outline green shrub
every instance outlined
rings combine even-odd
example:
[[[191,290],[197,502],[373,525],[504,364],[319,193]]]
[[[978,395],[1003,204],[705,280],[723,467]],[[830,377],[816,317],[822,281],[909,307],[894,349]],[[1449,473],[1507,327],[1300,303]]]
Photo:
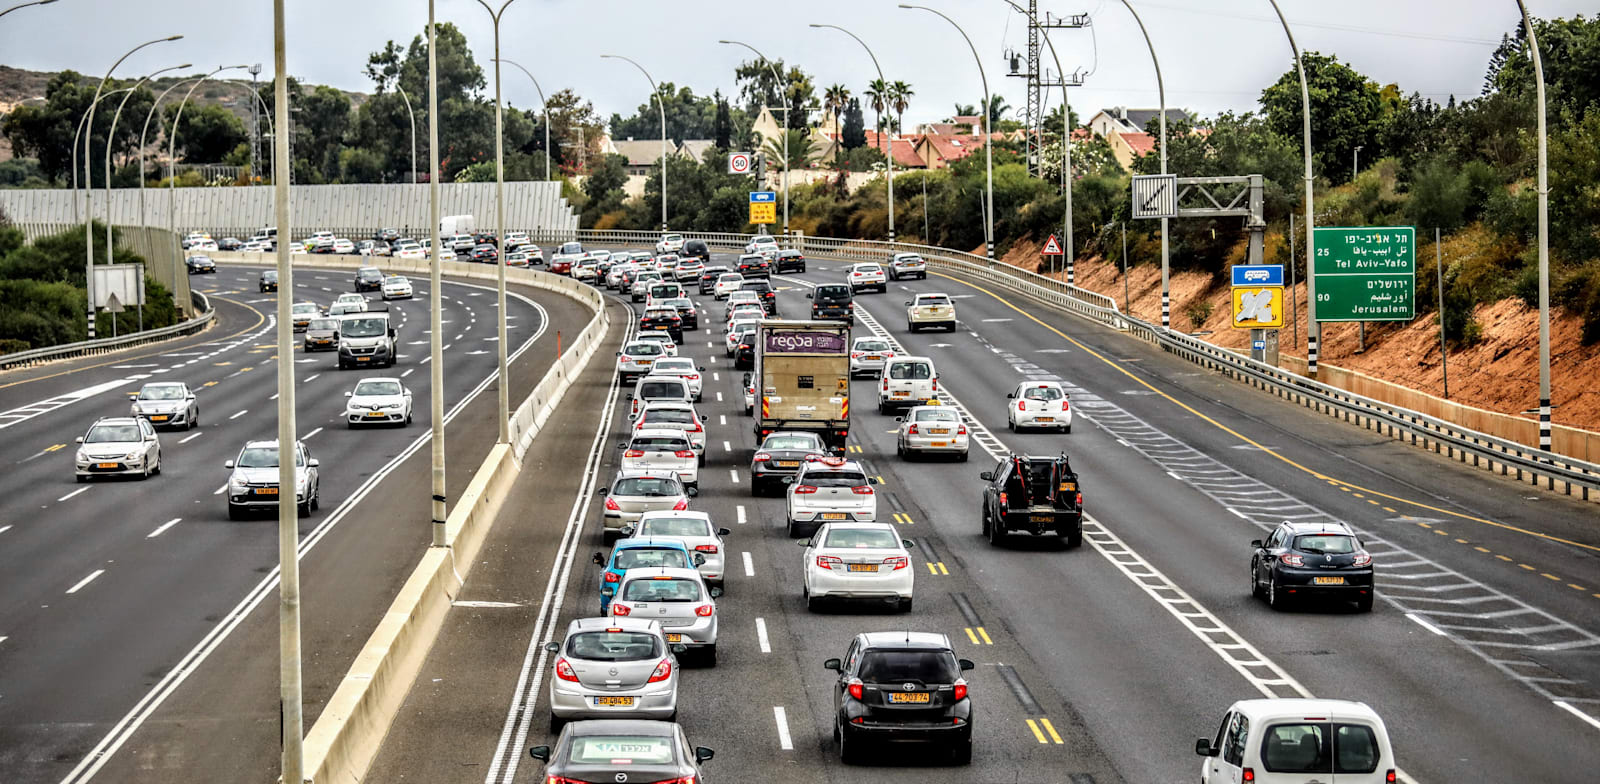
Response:
[[[1186,307],[1185,312],[1191,323],[1193,329],[1197,329],[1209,319],[1214,309],[1213,303],[1208,300],[1195,300]]]

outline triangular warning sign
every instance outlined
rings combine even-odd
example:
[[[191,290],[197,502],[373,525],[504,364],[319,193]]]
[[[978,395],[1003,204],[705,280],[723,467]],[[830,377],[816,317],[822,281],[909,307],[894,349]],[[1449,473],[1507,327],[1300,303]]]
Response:
[[[1057,236],[1052,234],[1041,251],[1041,255],[1063,255],[1064,252],[1058,240]]]

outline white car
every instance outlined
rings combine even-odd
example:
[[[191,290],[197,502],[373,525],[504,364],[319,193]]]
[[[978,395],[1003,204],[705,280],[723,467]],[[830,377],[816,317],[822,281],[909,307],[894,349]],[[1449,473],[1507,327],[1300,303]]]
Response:
[[[297,242],[291,242],[289,245],[289,253],[293,255],[302,255],[307,253],[306,247],[303,243]]]
[[[729,320],[734,309],[740,304],[751,305],[764,310],[760,296],[754,291],[740,289],[732,292],[727,295],[724,313],[725,321]]]
[[[568,242],[562,244],[549,260],[552,268],[563,267],[569,274],[571,267],[583,259],[584,252],[580,242]]]
[[[818,460],[804,462],[796,476],[784,480],[789,483],[786,504],[787,533],[790,537],[811,536],[825,522],[875,522],[877,513],[876,478],[868,476],[859,463],[834,456]]]
[[[677,253],[682,251],[685,239],[681,234],[673,233],[669,233],[663,235],[660,241],[656,242],[655,249],[657,254]]]
[[[1233,703],[1224,715],[1214,737],[1197,740],[1194,751],[1202,757],[1201,784],[1217,784],[1252,781],[1262,784],[1299,784],[1313,780],[1355,784],[1381,784],[1398,780],[1398,767],[1385,724],[1372,708],[1361,702],[1332,699],[1248,699]]]
[[[847,276],[847,281],[851,288],[853,294],[865,289],[876,288],[880,293],[884,293],[887,289],[885,272],[880,264],[872,263],[853,264]]]
[[[649,342],[659,344],[664,350],[664,357],[678,357],[678,346],[669,333],[662,331],[653,331],[638,334],[633,342]]]
[[[803,591],[809,611],[817,611],[825,600],[873,600],[891,602],[901,613],[912,610],[915,570],[910,567],[910,549],[915,543],[900,538],[892,525],[885,523],[829,523],[823,525],[810,539],[802,542],[805,549],[803,560]]]
[[[475,238],[470,234],[460,233],[444,237],[441,241],[442,245],[449,248],[454,251],[465,251],[470,252],[477,244]]]
[[[776,257],[779,249],[776,239],[769,235],[757,235],[745,246],[744,253],[749,254],[759,254],[770,260]]]
[[[414,297],[413,288],[407,277],[396,275],[386,277],[382,285],[381,294],[383,300],[400,299],[410,299]]]
[[[902,417],[896,418],[900,423],[897,439],[897,455],[909,459],[912,455],[954,454],[962,461],[966,461],[969,453],[969,432],[958,411],[948,406],[927,405],[914,407]]]
[[[529,237],[526,231],[507,231],[502,245],[508,249],[515,247],[525,246],[529,244]]]
[[[730,323],[728,331],[725,335],[725,356],[734,357],[741,344],[748,340],[753,340],[759,321],[752,319],[740,319]]]
[[[755,386],[753,374],[746,373],[741,383],[743,388],[742,392],[744,412],[747,416],[753,415],[755,400]]]
[[[880,413],[888,414],[892,408],[925,405],[939,397],[938,390],[937,373],[931,358],[914,356],[903,356],[887,360],[878,387],[877,404]]]
[[[412,396],[398,378],[384,377],[371,377],[360,380],[351,392],[344,393],[347,400],[344,415],[349,428],[370,424],[390,424],[409,425],[412,420]]]
[[[872,337],[857,337],[853,341],[850,353],[850,373],[852,377],[863,375],[876,376],[881,374],[886,360],[893,358],[896,353],[887,341]]]
[[[739,291],[744,279],[743,275],[729,272],[722,275],[717,279],[713,291],[715,300],[721,300],[729,296],[732,292]]]
[[[913,300],[905,302],[907,330],[913,333],[925,328],[943,327],[952,332],[956,331],[957,323],[955,305],[948,295],[941,293],[923,293],[917,295]]]
[[[662,281],[662,274],[655,270],[642,270],[633,276],[630,292],[630,302],[640,302],[647,298],[651,286]]]
[[[698,413],[691,402],[679,400],[659,400],[644,403],[638,414],[633,418],[635,430],[654,429],[674,429],[683,431],[696,453],[698,466],[704,466],[707,436],[704,426],[705,416]]]
[[[685,380],[674,376],[658,376],[648,375],[638,379],[632,394],[629,415],[630,420],[638,415],[645,406],[657,402],[674,402],[693,403],[693,397]]]
[[[665,350],[660,343],[653,341],[634,340],[627,343],[617,353],[617,374],[621,380],[626,381],[632,377],[646,375],[655,361],[665,355]]]
[[[897,253],[890,259],[888,273],[891,280],[897,281],[907,278],[915,277],[920,280],[927,280],[926,262],[918,253]]]
[[[766,317],[765,311],[759,304],[751,303],[746,303],[734,307],[727,313],[726,323],[731,324],[736,321],[747,320],[760,321]]]
[[[571,270],[571,277],[575,280],[585,282],[594,283],[598,281],[599,276],[600,262],[593,258],[584,258],[574,264]]]
[[[321,247],[327,245],[331,245],[336,239],[335,235],[331,232],[325,231],[314,232],[304,243],[307,247]]]
[[[519,250],[507,252],[504,257],[506,266],[512,267],[527,268],[530,263],[529,257],[523,252]]]
[[[426,253],[420,245],[405,246],[393,252],[393,256],[398,259],[421,260],[427,257]],[[440,256],[440,261],[454,261],[456,258],[453,252],[448,249],[442,249]]]
[[[335,254],[348,255],[356,253],[355,246],[353,242],[347,239],[338,238],[331,243],[332,251]]]
[[[618,290],[621,285],[623,274],[637,270],[637,266],[632,262],[613,264],[605,276],[605,284],[607,288],[614,290]]]
[[[105,417],[95,421],[85,435],[77,438],[78,449],[75,455],[75,478],[80,483],[98,475],[134,475],[146,479],[161,472],[161,446],[151,422],[141,417]]]
[[[269,244],[261,241],[250,241],[243,244],[240,249],[240,252],[245,252],[261,253],[269,251]]]
[[[367,300],[361,293],[347,292],[339,295],[334,301],[336,303],[347,303],[360,305],[364,311],[368,304]]]
[[[1013,432],[1019,432],[1024,428],[1057,429],[1064,433],[1071,433],[1072,417],[1069,395],[1059,382],[1047,381],[1021,382],[1007,395],[1008,425]]]
[[[697,281],[704,267],[704,263],[697,258],[691,258],[678,261],[673,271],[674,279],[680,282]]]
[[[608,613],[612,618],[629,617],[648,618],[661,624],[669,644],[681,644],[699,653],[706,664],[714,666],[717,658],[718,624],[714,599],[723,595],[720,588],[708,587],[696,569],[664,567],[640,570],[631,570],[623,576],[615,598],[609,604]]]
[[[282,497],[288,493],[279,493],[280,466],[278,441],[274,440],[247,441],[235,459],[227,460],[224,465],[231,472],[226,487],[228,510],[230,519],[239,519],[252,510],[276,510]],[[311,456],[303,442],[296,442],[294,446],[295,474],[294,500],[299,517],[308,516],[320,506],[320,472],[318,459]]]
[[[703,512],[679,511],[675,512],[645,512],[633,527],[630,536],[681,541],[691,552],[702,556],[703,561],[696,566],[703,579],[712,586],[721,587],[724,582],[724,547],[722,538],[730,534],[729,529],[713,527],[709,515]]]
[[[702,375],[705,371],[704,367],[696,365],[694,360],[690,358],[683,358],[672,357],[659,359],[653,364],[650,370],[650,376],[670,376],[682,378],[687,382],[694,400],[698,402],[702,396]]]
[[[698,489],[698,456],[685,433],[681,430],[661,428],[635,430],[628,441],[618,445],[624,449],[619,468],[623,471],[664,471],[676,474],[689,489]]]
[[[218,251],[219,249],[217,242],[209,238],[203,238],[195,241],[190,245],[189,250],[200,251]]]
[[[147,382],[132,398],[130,415],[148,420],[154,427],[171,426],[188,430],[199,425],[199,412],[195,394],[182,382]]]

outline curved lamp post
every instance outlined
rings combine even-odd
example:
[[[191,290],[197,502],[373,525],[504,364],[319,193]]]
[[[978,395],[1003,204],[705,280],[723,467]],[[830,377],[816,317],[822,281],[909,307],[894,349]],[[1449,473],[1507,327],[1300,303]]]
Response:
[[[551,159],[549,107],[542,89],[536,79],[526,68],[514,61],[504,58],[499,58],[499,62],[514,66],[523,72],[533,84],[540,98],[543,109],[545,132],[545,153],[546,163],[545,180],[551,180]]]
[[[1548,209],[1548,193],[1546,89],[1537,36],[1523,0],[1517,0],[1528,38],[1536,85],[1538,143],[1537,201],[1539,242],[1539,358],[1540,369],[1539,392],[1539,447],[1546,451],[1551,450],[1551,379],[1550,356]]]
[[[226,70],[247,70],[249,65],[236,65],[234,66],[222,66],[194,81],[177,107],[168,138],[169,145],[168,162],[168,182],[169,186],[168,209],[169,216],[168,229],[176,235],[175,163],[175,142],[183,111],[189,99],[197,88],[216,74]]]
[[[411,184],[416,184],[416,131],[415,118],[408,97],[403,89],[397,81],[396,86],[396,90],[402,99],[407,109],[410,120],[411,152]]]
[[[1276,1],[1269,0],[1288,39],[1295,61],[1300,83],[1302,108],[1305,215],[1306,236],[1305,245],[1306,252],[1307,318],[1307,375],[1312,378],[1317,377],[1320,334],[1320,327],[1316,317],[1316,307],[1314,262],[1315,240],[1314,231],[1315,225],[1311,131],[1308,84],[1302,59],[1291,30]]]
[[[147,134],[150,123],[166,96],[179,87],[190,84],[200,77],[190,79],[175,83],[158,95],[149,111],[141,131],[139,147],[140,163],[140,178],[139,215],[140,225],[146,225],[145,199],[144,153],[146,149],[146,142]]]
[[[667,216],[667,140],[664,107],[664,103],[656,82],[640,64],[628,57],[619,55],[601,54],[602,58],[623,60],[635,66],[645,77],[650,84],[655,97],[661,112],[661,139],[662,143],[661,172],[662,232],[666,232],[668,227]]]
[[[783,130],[783,176],[782,180],[783,198],[783,233],[787,236],[789,232],[789,172],[791,165],[789,149],[789,136],[790,110],[788,94],[785,90],[783,94],[785,120]],[[776,85],[782,90],[784,81],[771,60],[753,46],[742,42],[729,40],[719,40],[720,44],[741,46],[756,54],[768,67],[774,76]]]
[[[888,241],[893,244],[896,240],[895,220],[894,175],[894,166],[892,154],[892,138],[885,147],[885,155],[887,167],[888,221]],[[828,24],[809,24],[811,28],[837,30],[846,34],[856,41],[868,54],[874,65],[879,77],[879,81],[887,84],[875,55],[859,36],[840,26]],[[840,142],[842,145],[842,129]]]
[[[35,0],[32,2],[26,2],[5,9],[0,11],[0,17],[15,11],[26,7],[50,4],[58,0]]]
[[[79,155],[78,153],[80,146],[87,150],[87,145],[82,144],[82,133],[89,116],[89,110],[85,109],[81,115],[74,138],[72,153],[72,162],[71,166],[72,176],[73,201],[75,214],[74,222],[82,218],[78,196],[79,187],[78,170]],[[102,94],[100,100],[104,100],[116,95],[126,92],[131,92],[131,88],[123,88]],[[86,182],[85,189],[89,188]]]
[[[111,199],[111,188],[112,170],[111,163],[113,146],[110,141],[115,138],[115,132],[124,106],[141,85],[160,74],[170,71],[189,68],[193,65],[188,63],[158,70],[144,77],[134,84],[119,103],[109,130],[105,159],[106,217],[106,245],[109,264],[112,260]],[[142,152],[140,153],[141,175],[142,179]]]
[[[1164,83],[1155,49],[1141,18],[1128,0],[1121,1],[1133,16],[1141,31],[1151,55],[1157,79],[1160,104],[1159,129],[1160,137],[1159,142],[1161,175],[1167,174],[1167,141],[1166,118],[1167,112],[1165,98]],[[1170,328],[1170,303],[1168,218],[1161,217],[1162,283],[1161,320],[1163,329]]]

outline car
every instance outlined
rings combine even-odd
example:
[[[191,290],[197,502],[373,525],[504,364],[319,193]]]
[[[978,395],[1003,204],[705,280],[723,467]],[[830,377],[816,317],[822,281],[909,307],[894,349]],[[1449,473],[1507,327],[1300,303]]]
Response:
[[[681,541],[672,539],[659,540],[647,537],[637,537],[635,525],[627,525],[619,532],[627,538],[618,541],[608,558],[598,551],[591,558],[592,563],[603,567],[598,579],[599,615],[606,615],[622,579],[630,569],[671,567],[676,568],[692,568],[697,560],[690,549]],[[667,514],[687,514],[687,512],[670,512]]]
[[[731,320],[734,310],[742,304],[760,312],[764,318],[766,312],[758,292],[743,289],[742,285],[751,281],[743,281],[740,289],[730,292],[727,296],[724,307],[724,322]]]
[[[976,668],[973,662],[956,656],[948,637],[937,632],[879,631],[855,635],[842,658],[827,659],[822,666],[838,674],[833,687],[834,740],[838,744],[841,762],[858,765],[871,759],[872,746],[899,743],[924,743],[959,766],[971,763],[973,710],[970,692],[964,673]]]
[[[161,452],[159,440],[152,423],[142,416],[103,417],[95,421],[86,432],[75,440],[79,447],[75,455],[75,479],[81,484],[96,476],[135,476],[146,479],[161,472]]]
[[[634,341],[639,342],[651,342],[660,346],[665,351],[664,356],[674,357],[678,356],[678,345],[667,332],[658,331],[639,334],[635,334]]]
[[[313,232],[313,234],[303,242],[307,249],[319,248],[325,246],[331,246],[336,237],[332,232],[324,231]]]
[[[239,239],[234,237],[227,237],[217,241],[218,250],[227,251],[237,251],[243,246],[243,242]]]
[[[659,271],[651,270],[641,270],[631,277],[630,302],[640,302],[647,299],[651,286],[662,281],[662,275]]]
[[[237,249],[239,252],[256,253],[262,253],[271,251],[273,249],[271,243],[263,242],[253,240],[244,243]]]
[[[704,263],[700,259],[691,257],[680,260],[673,270],[674,279],[680,282],[697,281],[704,267]]]
[[[318,315],[309,321],[304,331],[303,350],[307,352],[326,350],[337,350],[339,323],[339,319],[334,317],[326,317]]]
[[[528,255],[520,250],[506,252],[504,259],[507,266],[514,267],[525,268],[529,266],[530,262]]]
[[[421,260],[427,258],[427,251],[419,245],[411,245],[397,248],[392,254],[395,258],[411,260]],[[439,257],[441,261],[453,261],[458,259],[451,250],[447,248],[441,250]]]
[[[1069,395],[1060,382],[1046,381],[1020,382],[1007,396],[1007,417],[1009,430],[1020,433],[1024,428],[1052,429],[1071,434],[1072,418]]]
[[[196,241],[190,246],[189,250],[208,251],[217,251],[221,249],[216,241],[208,238],[204,238]]]
[[[664,276],[662,280],[654,281],[650,284],[646,292],[646,307],[657,307],[659,301],[688,296],[682,285]]]
[[[613,781],[649,781],[685,784],[699,784],[704,781],[700,766],[714,757],[714,750],[701,746],[691,747],[678,724],[664,721],[606,719],[581,721],[566,725],[554,744],[530,747],[530,757],[544,762],[544,775],[538,780],[555,784],[581,781],[570,776],[600,777],[588,780]]]
[[[853,325],[855,320],[853,308],[853,288],[845,284],[824,284],[816,286],[814,290],[806,295],[812,301],[810,317],[814,320],[844,320]]]
[[[661,427],[635,429],[627,440],[618,444],[618,448],[623,450],[619,466],[622,471],[665,471],[673,473],[690,489],[698,489],[698,453],[694,450],[687,433],[680,429]]]
[[[766,318],[767,314],[760,304],[755,302],[747,302],[738,304],[728,310],[725,319],[725,324],[731,324],[737,321],[742,321],[746,320],[758,322]]]
[[[131,396],[130,416],[143,418],[155,427],[177,427],[187,431],[199,425],[199,409],[195,393],[183,382],[148,382],[141,387],[139,392]]]
[[[754,325],[750,325],[738,332],[736,338],[733,350],[733,370],[754,370],[755,356],[756,329]]]
[[[793,272],[804,273],[806,269],[805,257],[799,249],[783,249],[778,252],[773,260],[773,270],[778,273]]]
[[[877,389],[877,406],[880,414],[887,414],[895,408],[911,406],[927,405],[930,401],[939,399],[938,375],[931,358],[916,356],[899,356],[886,360]]]
[[[717,664],[718,622],[714,600],[722,595],[722,589],[708,586],[695,568],[660,567],[629,570],[624,576],[616,594],[607,608],[611,618],[648,617],[661,623],[668,642],[687,646],[690,652],[696,653],[707,667]]]
[[[851,287],[853,293],[858,293],[865,289],[876,289],[881,293],[886,293],[887,289],[885,272],[881,266],[875,263],[861,263],[852,266],[847,276],[848,283]]]
[[[602,532],[604,536],[620,535],[623,527],[638,520],[642,514],[652,511],[687,511],[688,499],[698,495],[697,489],[687,487],[675,473],[670,471],[652,471],[622,470],[617,473],[610,486],[599,491],[606,497],[602,517]]]
[[[480,231],[473,235],[474,243],[478,245],[486,244],[491,245],[498,246],[498,241],[496,236],[493,232],[487,231]]]
[[[888,278],[895,281],[910,278],[922,280],[927,279],[926,262],[918,253],[895,253],[890,259],[888,266]]]
[[[556,656],[549,691],[551,731],[559,731],[565,722],[575,719],[594,718],[610,719],[620,716],[643,719],[675,719],[678,708],[678,662],[675,653],[687,650],[685,646],[668,644],[661,623],[653,618],[580,618],[570,622],[563,641],[547,643],[546,650]],[[639,775],[630,762],[628,773]],[[566,778],[550,778],[554,781],[574,781]]]
[[[666,331],[674,341],[681,343],[683,339],[682,320],[675,307],[664,306],[662,307],[650,307],[642,312],[638,325],[638,331],[642,333],[652,331]]]
[[[281,495],[279,485],[279,446],[276,440],[247,441],[235,459],[227,460],[224,465],[231,471],[226,487],[229,519],[241,519],[252,511],[277,509]],[[309,453],[303,442],[296,441],[293,448],[295,463],[295,500],[298,516],[305,517],[318,509],[320,504],[320,484],[319,461]]]
[[[873,337],[858,337],[853,339],[850,354],[850,373],[851,377],[864,376],[874,377],[881,374],[886,360],[893,358],[897,354],[887,341]]]
[[[385,277],[384,273],[376,267],[359,267],[354,276],[354,292],[381,291]]]
[[[475,262],[486,263],[497,263],[499,258],[499,253],[497,248],[494,244],[483,243],[473,247],[470,253],[470,260]]]
[[[372,238],[376,242],[390,243],[400,238],[400,234],[397,228],[385,227],[374,231]]]
[[[667,233],[662,235],[661,239],[655,244],[655,254],[677,253],[684,248],[685,239],[682,234],[674,233]]]
[[[911,540],[902,539],[889,523],[826,523],[809,539],[799,541],[805,549],[802,561],[803,582],[802,591],[809,611],[816,612],[830,600],[865,600],[886,601],[902,612],[909,612],[913,607],[914,570],[910,568],[910,548],[915,546]]]
[[[193,255],[186,257],[185,261],[186,269],[189,274],[203,274],[210,273],[214,274],[216,270],[215,262],[210,257],[202,255]]]
[[[755,398],[755,385],[752,373],[745,373],[741,382],[742,390],[744,415],[748,416],[752,416],[754,412]]]
[[[526,243],[517,247],[518,252],[525,254],[528,257],[530,265],[544,265],[546,261],[544,251],[538,246],[531,243]]]
[[[561,244],[550,260],[550,269],[551,273],[569,275],[573,264],[581,258],[584,252],[581,243],[575,241]]]
[[[905,301],[907,331],[914,333],[922,329],[942,327],[953,333],[957,327],[957,321],[954,303],[947,294],[939,293],[922,293],[916,295],[913,300]]]
[[[304,332],[312,319],[322,314],[322,309],[314,303],[308,302],[296,302],[291,307],[292,328],[294,332]]]
[[[680,541],[696,556],[696,568],[710,587],[724,587],[725,548],[723,538],[730,535],[730,529],[714,526],[708,514],[702,512],[680,511],[676,512],[649,512],[644,514],[632,528],[631,537]]]
[[[360,251],[360,244],[358,244],[358,249],[362,254],[375,257],[392,257],[396,249],[394,245],[388,242],[382,241],[374,241],[366,251]],[[425,250],[431,250],[431,248],[425,248]]]
[[[350,314],[366,312],[367,306],[364,302],[360,303],[345,301],[336,301],[327,308],[327,314],[331,316],[340,317]]]
[[[270,292],[275,292],[279,290],[279,282],[277,270],[262,270],[258,277],[258,289],[260,293]]]
[[[873,486],[878,483],[876,477],[869,477],[858,462],[832,456],[802,463],[795,477],[786,477],[784,481],[789,484],[786,503],[786,531],[791,538],[812,535],[825,522],[876,522],[877,498]]]
[[[771,270],[771,262],[764,256],[760,254],[744,254],[739,257],[735,266],[737,272],[747,277],[757,276],[766,277],[770,276]]]
[[[768,317],[778,318],[778,305],[776,295],[776,291],[767,278],[746,279],[741,285],[740,291],[756,294],[756,300],[764,309]]]
[[[381,292],[382,300],[387,301],[393,299],[412,299],[414,294],[412,285],[406,277],[397,275],[390,275],[383,281]]]
[[[699,315],[693,301],[686,297],[676,297],[662,300],[660,304],[664,306],[670,306],[676,310],[681,320],[681,326],[684,331],[699,331]]]
[[[626,343],[617,354],[617,374],[622,381],[648,374],[650,368],[656,360],[665,354],[663,347],[654,342],[636,340]]]
[[[452,250],[458,252],[470,252],[475,245],[477,244],[472,235],[463,233],[458,233],[443,237],[441,241],[441,247],[448,247]]]
[[[750,492],[753,497],[763,495],[772,488],[783,486],[785,479],[795,476],[803,463],[829,456],[830,452],[816,433],[802,431],[782,431],[772,433],[765,437],[752,456],[750,470]]]
[[[688,385],[691,394],[695,402],[700,401],[702,396],[702,375],[705,371],[704,366],[696,366],[694,359],[670,357],[656,360],[650,369],[649,376],[669,376],[683,379]]]
[[[696,454],[697,465],[703,467],[707,461],[705,453],[707,440],[704,424],[706,417],[697,412],[693,403],[677,400],[661,400],[642,404],[638,412],[632,416],[635,431],[649,429],[668,429],[681,431],[688,439],[691,448]]]
[[[288,248],[290,255],[303,255],[307,253],[307,248],[305,244],[301,242],[290,242]]]
[[[1375,592],[1375,569],[1372,558],[1355,532],[1343,522],[1299,523],[1285,521],[1277,526],[1266,540],[1252,540],[1251,576],[1252,596],[1266,600],[1273,609],[1284,609],[1291,600],[1321,597],[1354,603],[1360,612],[1371,612]]]
[[[613,290],[620,290],[624,276],[638,267],[631,262],[612,264],[603,278],[603,282],[606,288]]]
[[[574,280],[594,284],[599,280],[600,272],[600,263],[592,258],[585,258],[575,263],[571,271],[571,275]]]
[[[715,300],[722,300],[734,291],[738,291],[744,280],[744,276],[737,272],[723,273],[716,281],[713,288],[713,295]]]
[[[529,234],[525,231],[521,231],[513,230],[505,233],[504,247],[509,250],[514,247],[520,247],[530,244]]]
[[[331,253],[345,255],[356,254],[356,249],[354,243],[347,239],[339,238],[333,241],[330,245],[326,246],[331,248]]]
[[[347,400],[344,415],[348,427],[352,429],[362,425],[379,424],[397,424],[403,427],[412,422],[412,394],[398,378],[384,377],[370,377],[359,380],[352,391],[344,393]]]
[[[704,266],[697,281],[699,292],[702,296],[712,295],[721,275],[731,272],[728,267],[721,265],[714,266]]]
[[[203,240],[210,239],[210,234],[203,232],[192,232],[184,236],[180,243],[181,249],[186,250],[191,248],[194,244]]]
[[[996,547],[1013,531],[1037,536],[1054,536],[1062,538],[1069,548],[1082,545],[1083,496],[1069,459],[1064,453],[1058,456],[1032,456],[1013,453],[1001,458],[993,470],[980,473],[980,478],[986,482],[981,503],[982,534]]]
[[[1214,738],[1196,740],[1194,752],[1203,758],[1200,774],[1202,784],[1219,784],[1245,781],[1260,784],[1298,784],[1312,780],[1354,784],[1383,784],[1400,779],[1389,734],[1381,717],[1365,703],[1335,699],[1274,698],[1241,700],[1232,704],[1224,714]]]
[[[663,255],[659,255],[653,258],[650,263],[655,270],[661,272],[664,276],[668,276],[681,260],[677,254],[669,253]]]
[[[759,321],[747,319],[740,319],[730,322],[728,331],[725,336],[725,355],[730,358],[737,358],[741,350],[752,350]]]
[[[744,253],[749,254],[770,254],[769,258],[776,255],[779,249],[776,239],[769,235],[763,234],[754,236],[744,249]]]
[[[355,312],[364,312],[368,307],[369,303],[363,295],[355,293],[344,293],[336,297],[333,304],[343,304],[359,306],[360,310]],[[332,308],[330,304],[330,314]]]
[[[380,364],[391,368],[398,360],[398,333],[386,310],[368,313],[347,314],[340,318],[336,357],[338,369],[375,366]]]
[[[968,429],[959,412],[951,407],[931,404],[913,407],[903,416],[896,419],[900,422],[897,437],[897,454],[903,458],[935,454],[949,454],[964,462],[968,459],[970,443]]]

